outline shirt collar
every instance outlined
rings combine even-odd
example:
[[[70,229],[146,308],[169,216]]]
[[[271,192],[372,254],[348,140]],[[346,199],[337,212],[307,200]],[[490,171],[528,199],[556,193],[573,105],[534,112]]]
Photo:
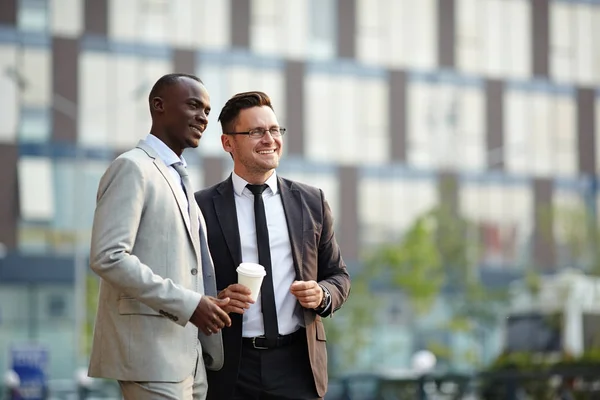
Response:
[[[152,134],[148,134],[145,140],[146,144],[150,146],[158,155],[161,160],[168,166],[177,163],[182,163],[184,167],[187,167],[187,163],[183,156],[179,157],[161,140],[157,137]]]
[[[249,183],[234,172],[232,174],[232,179],[234,191],[236,195],[241,196],[245,188],[246,190],[246,185]],[[272,174],[264,184],[267,184],[273,194],[277,194],[278,190],[277,179],[276,173],[274,170]]]

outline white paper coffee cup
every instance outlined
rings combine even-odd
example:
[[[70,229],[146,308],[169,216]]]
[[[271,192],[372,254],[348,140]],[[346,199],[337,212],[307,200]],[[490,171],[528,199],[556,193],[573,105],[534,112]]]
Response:
[[[251,296],[254,301],[256,301],[258,297],[263,279],[266,274],[264,267],[262,265],[254,263],[242,263],[237,267],[238,279],[238,283],[243,285],[247,287],[251,290]]]

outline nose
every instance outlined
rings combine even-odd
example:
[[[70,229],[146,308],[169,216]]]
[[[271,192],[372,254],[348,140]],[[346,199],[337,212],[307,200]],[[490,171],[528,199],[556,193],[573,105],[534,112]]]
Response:
[[[200,111],[197,115],[196,113],[195,119],[202,123],[203,124],[207,124],[208,122],[208,118],[205,112],[204,111]]]
[[[274,140],[273,136],[272,136],[270,131],[265,131],[261,138],[261,141],[265,143],[270,143],[274,142]]]

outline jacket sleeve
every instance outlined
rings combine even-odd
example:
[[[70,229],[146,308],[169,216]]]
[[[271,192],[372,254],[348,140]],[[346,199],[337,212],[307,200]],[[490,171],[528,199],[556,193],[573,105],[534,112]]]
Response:
[[[331,298],[330,305],[319,315],[326,317],[332,314],[340,308],[344,304],[348,297],[350,292],[351,282],[346,265],[342,257],[340,249],[336,240],[333,225],[333,216],[329,205],[324,196],[323,192],[319,189],[322,213],[322,229],[320,239],[318,245],[318,283],[329,291]]]
[[[170,316],[173,321],[182,326],[186,325],[200,300],[201,294],[176,284],[173,280],[156,275],[152,269],[132,253],[141,219],[145,211],[145,200],[148,182],[141,167],[133,160],[121,156],[113,162],[100,181],[92,231],[90,258],[90,268],[105,281],[125,294],[136,299],[162,314]]]

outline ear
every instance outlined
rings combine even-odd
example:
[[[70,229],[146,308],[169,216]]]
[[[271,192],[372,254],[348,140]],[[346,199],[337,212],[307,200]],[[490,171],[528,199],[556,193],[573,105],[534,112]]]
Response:
[[[152,110],[156,112],[164,112],[164,100],[160,97],[154,97],[153,99],[152,97],[151,104]]]
[[[231,135],[228,135],[222,134],[221,137],[222,146],[225,152],[231,153],[233,149],[232,142],[231,144],[232,139]]]

